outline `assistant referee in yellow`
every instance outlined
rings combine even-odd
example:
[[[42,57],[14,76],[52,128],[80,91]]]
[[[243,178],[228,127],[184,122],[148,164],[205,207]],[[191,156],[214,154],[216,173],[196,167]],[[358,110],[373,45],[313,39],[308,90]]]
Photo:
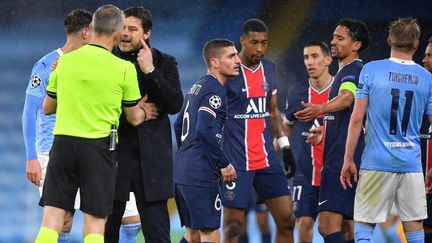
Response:
[[[136,126],[145,120],[145,113],[140,107],[139,101],[141,97],[138,86],[136,70],[132,63],[116,57],[111,53],[112,49],[119,42],[125,19],[123,12],[113,5],[106,5],[101,7],[95,12],[90,26],[92,35],[90,43],[61,57],[58,61],[57,68],[51,74],[43,107],[44,114],[58,113],[54,131],[55,139],[51,150],[49,164],[46,175],[41,203],[44,207],[41,227],[35,243],[57,242],[58,234],[62,229],[65,212],[74,210],[74,200],[77,191],[80,187],[81,205],[80,210],[84,212],[84,221],[83,234],[85,243],[103,243],[104,227],[107,215],[111,214],[115,187],[116,162],[114,152],[109,150],[109,143],[110,131],[112,126],[118,127],[119,118],[123,108],[129,122]]]

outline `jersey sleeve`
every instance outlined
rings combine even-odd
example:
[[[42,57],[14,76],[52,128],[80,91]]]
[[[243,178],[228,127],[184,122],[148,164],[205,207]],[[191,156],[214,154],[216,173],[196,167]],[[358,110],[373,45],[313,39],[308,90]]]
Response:
[[[351,66],[347,66],[344,70],[343,69],[341,75],[342,75],[341,79],[341,83],[339,88],[339,92],[342,90],[346,90],[350,91],[353,95],[355,98],[356,92],[356,87],[358,83],[359,79],[358,72],[359,74],[359,67],[356,65],[349,65]]]
[[[34,96],[27,93],[25,100],[22,118],[22,125],[23,135],[26,151],[26,159],[28,160],[37,159],[36,145],[36,141],[37,125],[36,127],[37,119],[37,112],[42,106],[43,98]]]
[[[132,107],[136,105],[139,101],[141,97],[139,88],[138,84],[137,75],[136,69],[132,63],[127,63],[125,70],[124,90],[122,102],[124,107]]]
[[[285,116],[287,120],[291,123],[295,122],[297,119],[293,114],[302,109],[299,109],[300,99],[301,99],[299,95],[301,95],[296,90],[300,89],[298,88],[300,87],[296,86],[289,91],[287,99],[287,106],[285,112]]]
[[[371,85],[372,87],[372,82],[373,74],[370,70],[367,65],[362,69],[361,73],[360,71],[360,76],[356,91],[356,98],[366,98],[369,96],[369,92]]]
[[[46,94],[46,89],[51,70],[50,69],[44,62],[38,62],[33,68],[32,73],[30,77],[26,93],[27,94],[37,97],[42,98],[44,98]]]
[[[46,94],[52,98],[56,99],[57,97],[57,69],[52,72],[51,73],[49,77],[49,81],[47,87]],[[59,60],[60,62],[60,59]]]
[[[229,163],[224,154],[221,147],[222,135],[222,126],[218,123],[218,119],[226,119],[218,115],[218,114],[226,112],[222,110],[226,107],[226,97],[216,93],[211,92],[205,95],[201,100],[200,105],[198,109],[197,124],[196,130],[201,142],[203,149],[206,153],[209,158],[216,164],[218,168],[225,168]]]

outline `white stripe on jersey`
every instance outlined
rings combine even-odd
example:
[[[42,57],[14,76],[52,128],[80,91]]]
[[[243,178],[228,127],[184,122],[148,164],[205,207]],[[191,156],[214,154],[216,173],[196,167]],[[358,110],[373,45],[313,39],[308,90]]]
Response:
[[[200,106],[199,111],[205,111],[209,113],[215,118],[216,118],[216,113],[211,109],[207,107],[201,107]]]

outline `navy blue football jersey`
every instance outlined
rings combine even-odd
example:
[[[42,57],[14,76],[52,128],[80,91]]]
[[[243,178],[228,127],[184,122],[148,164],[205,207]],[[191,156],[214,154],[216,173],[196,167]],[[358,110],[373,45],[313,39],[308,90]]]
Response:
[[[354,103],[353,103],[350,108],[335,112],[330,112],[325,115],[324,120],[325,135],[324,136],[324,167],[336,172],[340,173],[344,160],[345,146],[350,118],[353,109]],[[341,86],[346,85],[347,82],[350,82],[357,86],[359,81],[359,76],[363,66],[362,60],[356,59],[339,69],[339,70],[335,76],[329,95],[329,100],[331,100],[337,96],[338,96]],[[354,157],[354,161],[358,167],[359,167],[364,146],[364,133],[361,131]]]
[[[174,164],[174,181],[176,184],[206,187],[217,187],[219,180],[219,169],[225,167],[229,164],[222,150],[221,146],[224,124],[227,116],[226,112],[227,106],[226,100],[227,100],[225,87],[212,75],[205,75],[196,83],[192,87],[187,94],[181,111],[174,125],[177,141],[179,148],[176,154]]]
[[[253,70],[241,64],[240,76],[230,79],[226,86],[227,90],[228,104],[228,117],[224,137],[224,150],[231,163],[234,163],[236,170],[244,170],[249,171],[262,169],[267,167],[271,164],[275,164],[279,163],[272,143],[273,139],[270,123],[270,102],[272,95],[275,95],[277,91],[277,72],[276,65],[267,59],[263,59],[259,65]]]
[[[294,180],[303,178],[313,186],[319,186],[320,184],[322,165],[323,167],[324,142],[314,146],[312,146],[306,143],[306,137],[301,133],[310,131],[308,130],[323,125],[323,120],[324,114],[321,114],[312,121],[308,122],[304,122],[298,121],[293,114],[305,108],[301,104],[302,101],[306,103],[320,104],[328,102],[329,93],[332,83],[331,81],[327,86],[320,90],[315,89],[309,82],[302,82],[297,84],[295,88],[291,90],[288,96],[288,106],[286,112],[286,117],[292,126],[290,139],[290,143],[296,164],[296,172]]]

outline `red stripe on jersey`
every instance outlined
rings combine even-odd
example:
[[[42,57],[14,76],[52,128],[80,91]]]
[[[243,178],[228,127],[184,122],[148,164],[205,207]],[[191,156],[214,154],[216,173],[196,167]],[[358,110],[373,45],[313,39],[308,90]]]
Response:
[[[321,171],[323,167],[324,151],[324,142],[311,147],[312,167],[312,178],[311,182],[313,186],[320,186],[321,175]],[[316,90],[309,86],[308,98],[310,103],[317,104],[327,103],[331,85],[328,85],[327,88],[321,91]],[[325,114],[321,114],[316,118],[323,118]]]
[[[426,176],[428,172],[432,167],[432,140],[430,140],[428,139],[426,143],[426,161],[425,174]],[[427,193],[430,194],[432,194],[432,191],[431,191]],[[428,186],[430,185],[425,185]],[[431,182],[432,184],[432,181]]]
[[[258,170],[269,166],[267,156],[267,152],[265,148],[264,130],[266,126],[265,122],[265,118],[249,118],[245,120],[245,139],[246,165],[246,170]],[[251,70],[243,66],[241,66],[244,79],[247,98],[262,98],[265,104],[260,104],[260,108],[266,106],[267,93],[264,89],[265,76],[262,64],[260,64],[255,70]]]

